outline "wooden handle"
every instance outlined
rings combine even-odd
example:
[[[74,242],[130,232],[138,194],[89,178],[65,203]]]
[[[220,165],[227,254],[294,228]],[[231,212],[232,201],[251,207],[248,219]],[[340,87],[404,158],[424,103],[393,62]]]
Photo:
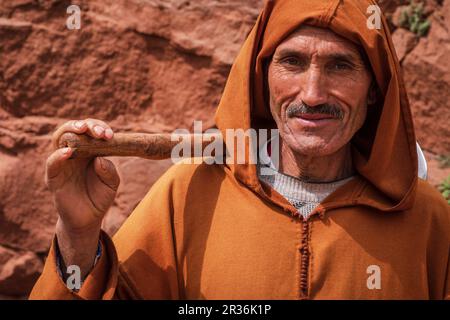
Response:
[[[97,139],[91,137],[87,135],[79,135],[69,132],[65,132],[58,140],[58,148],[70,147],[75,150],[70,158],[84,158],[114,156],[123,156],[138,157],[155,160],[167,159],[171,157],[173,147],[182,142],[189,142],[191,147],[191,155],[194,155],[195,145],[203,151],[206,146],[216,139],[222,140],[220,133],[214,134],[182,134],[174,135],[170,134],[124,133],[115,133],[111,140]],[[172,141],[172,137],[178,138],[178,140]]]

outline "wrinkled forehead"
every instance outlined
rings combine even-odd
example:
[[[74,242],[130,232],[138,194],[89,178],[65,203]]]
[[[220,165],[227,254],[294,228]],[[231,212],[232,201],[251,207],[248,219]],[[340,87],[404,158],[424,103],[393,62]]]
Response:
[[[360,59],[367,65],[368,60],[363,48],[351,41],[337,34],[330,29],[306,25],[302,25],[280,42],[275,50],[275,54],[284,50],[293,51],[302,51],[306,53],[321,49],[330,52],[352,55],[356,58]]]

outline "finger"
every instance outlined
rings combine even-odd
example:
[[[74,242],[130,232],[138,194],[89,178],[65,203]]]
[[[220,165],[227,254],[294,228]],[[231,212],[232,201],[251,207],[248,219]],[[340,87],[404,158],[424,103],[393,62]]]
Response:
[[[47,160],[46,164],[45,177],[45,182],[48,187],[52,189],[53,182],[60,176],[65,162],[69,159],[72,154],[73,149],[67,148],[59,149],[52,153]]]
[[[100,180],[106,185],[110,188],[115,191],[117,190],[120,184],[120,178],[117,171],[115,165],[111,161],[101,157],[97,157],[94,162],[94,168],[95,172]]]
[[[81,134],[85,133],[94,138],[99,138],[112,139],[114,133],[110,126],[101,120],[93,119],[89,118],[85,120],[74,120],[66,122],[55,131],[52,138],[53,145],[55,149],[60,148],[59,144],[59,140],[62,135],[67,132],[72,132],[77,134]],[[100,126],[100,131],[96,132],[93,127]]]
[[[85,132],[88,128],[86,122],[82,120],[74,120],[66,122],[62,125],[53,133],[52,140],[54,148],[56,149],[60,148],[59,143],[59,139],[64,133],[68,132],[72,132],[77,134],[81,134]]]
[[[114,133],[110,126],[104,122],[100,120],[96,119],[90,119],[90,118],[85,120],[89,130],[88,129],[88,134],[95,138],[102,138],[107,140],[112,138]]]

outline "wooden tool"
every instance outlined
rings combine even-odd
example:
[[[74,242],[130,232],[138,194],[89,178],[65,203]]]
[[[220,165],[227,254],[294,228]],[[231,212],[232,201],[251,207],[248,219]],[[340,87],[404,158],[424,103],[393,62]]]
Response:
[[[84,158],[114,156],[123,156],[138,157],[155,160],[167,159],[171,157],[173,148],[181,142],[186,143],[190,143],[191,149],[191,155],[194,155],[195,146],[197,145],[197,150],[203,151],[206,146],[216,139],[222,140],[221,133],[207,134],[179,134],[159,133],[155,134],[141,133],[115,133],[111,140],[97,139],[91,137],[87,135],[79,135],[69,132],[65,132],[58,140],[58,144],[59,148],[70,147],[75,150],[70,158]]]

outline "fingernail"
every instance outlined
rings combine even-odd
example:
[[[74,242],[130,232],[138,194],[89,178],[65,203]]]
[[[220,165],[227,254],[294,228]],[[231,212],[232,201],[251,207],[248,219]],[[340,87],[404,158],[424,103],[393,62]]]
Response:
[[[63,154],[68,154],[70,151],[70,147],[65,147],[67,148],[63,148],[62,151]]]
[[[74,124],[77,129],[81,129],[84,125],[84,122],[82,121],[76,121],[75,124]]]
[[[103,128],[99,126],[95,126],[94,128],[94,132],[95,131],[97,135],[103,135],[101,134],[105,131],[104,130]]]
[[[107,129],[105,132],[105,134],[106,138],[111,139],[113,136],[113,131],[111,129]]]

